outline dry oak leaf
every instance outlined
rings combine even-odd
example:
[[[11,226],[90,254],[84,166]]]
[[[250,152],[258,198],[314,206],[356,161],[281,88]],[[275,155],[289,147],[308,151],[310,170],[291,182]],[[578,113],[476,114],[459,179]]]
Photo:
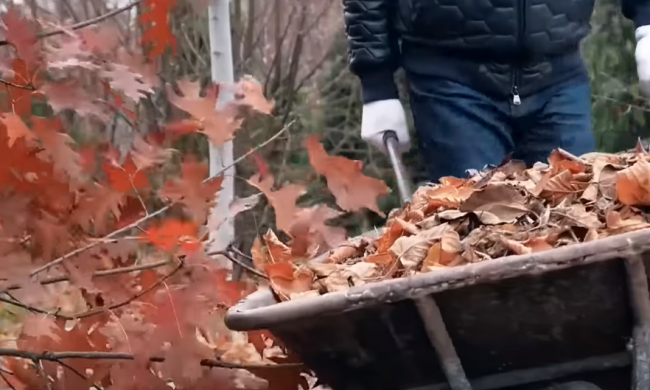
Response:
[[[358,211],[364,208],[371,210],[382,216],[386,215],[378,209],[377,198],[390,192],[388,186],[380,180],[362,174],[362,161],[353,161],[341,156],[329,156],[315,134],[305,140],[303,144],[308,150],[310,164],[316,172],[326,178],[328,187],[336,199],[338,206],[347,211]]]
[[[274,107],[274,102],[271,100],[267,100],[263,93],[261,84],[250,76],[245,76],[236,84],[236,98],[238,104],[250,107],[254,110],[264,114],[271,114]]]
[[[87,231],[90,227],[91,222],[92,223],[94,234],[101,235],[107,230],[108,219],[111,213],[119,221],[121,214],[120,207],[123,201],[124,195],[109,188],[104,187],[97,183],[92,183],[90,187],[86,188],[78,203],[77,207],[72,217],[73,221]]]
[[[513,186],[505,184],[494,184],[486,187],[471,194],[461,205],[459,210],[465,212],[472,212],[479,216],[482,222],[487,224],[514,223],[516,220],[529,212],[526,206],[526,198],[521,191]]]
[[[56,114],[63,110],[70,109],[74,110],[79,116],[94,116],[106,124],[110,118],[109,113],[105,106],[100,106],[94,103],[94,99],[89,93],[84,90],[80,81],[76,79],[62,81],[49,81],[38,89],[46,95],[48,103]]]
[[[457,208],[474,193],[476,189],[468,186],[460,187],[453,185],[447,185],[441,184],[425,190],[423,194],[422,200],[424,203],[424,211],[425,215],[442,207],[447,208]]]
[[[34,134],[27,126],[19,116],[10,112],[0,114],[0,121],[6,129],[8,140],[8,145],[11,149],[15,142],[18,138],[24,138],[28,143],[36,138]]]
[[[38,339],[44,337],[49,337],[56,343],[61,342],[60,329],[59,325],[56,322],[56,317],[48,314],[43,314],[29,313],[23,320],[22,335]]]
[[[558,204],[566,199],[570,199],[574,197],[581,196],[582,192],[589,186],[589,180],[578,180],[581,178],[572,173],[569,169],[566,169],[556,175],[552,175],[552,171],[547,172],[541,181],[540,181],[532,192],[535,195],[547,200],[553,204]]]
[[[628,233],[630,232],[650,228],[650,223],[641,215],[633,215],[627,218],[625,218],[617,211],[610,210],[605,214],[606,230],[603,235],[610,236]]]
[[[153,90],[151,86],[145,82],[140,74],[132,72],[127,66],[113,63],[111,66],[112,70],[104,70],[100,72],[100,76],[107,79],[110,86],[113,90],[121,91],[125,96],[137,103],[142,99],[147,97],[147,93],[152,94]]]
[[[298,210],[296,206],[296,202],[299,197],[306,193],[306,187],[302,185],[292,184],[286,185],[275,192],[272,188],[274,184],[274,177],[270,174],[265,175],[261,180],[259,174],[254,174],[248,181],[249,184],[263,192],[275,213],[277,229],[289,234],[291,233],[291,229],[295,221],[295,217]]]
[[[139,170],[143,170],[150,167],[163,164],[170,158],[175,151],[174,149],[165,149],[152,145],[145,141],[142,137],[136,136],[132,144],[131,157],[135,166]]]
[[[593,175],[589,185],[582,194],[581,200],[588,202],[596,202],[601,196],[610,199],[614,199],[616,196],[616,191],[617,173],[621,168],[617,168],[607,159],[595,159],[591,166]]]
[[[274,292],[280,297],[281,301],[291,300],[294,295],[303,293],[312,290],[312,286],[314,277],[314,273],[308,268],[304,267],[296,268],[291,262],[278,262],[280,263],[268,264],[265,267],[265,271],[269,278],[270,285]]]
[[[577,174],[586,172],[587,166],[582,162],[567,158],[558,149],[553,150],[548,158],[548,162],[551,168],[553,175],[560,173],[565,170],[569,170],[573,174]]]
[[[293,259],[291,248],[282,242],[273,231],[269,229],[262,237],[262,241],[258,236],[254,242],[251,251],[254,266],[259,270],[263,271],[266,265],[284,262],[291,262]]]
[[[291,238],[290,244],[293,254],[296,256],[313,257],[330,249],[335,248],[346,240],[346,232],[345,228],[331,226],[326,224],[327,221],[338,217],[343,214],[341,211],[335,210],[324,205],[320,205],[307,208],[299,209],[295,215],[295,221],[291,228],[290,234]]]
[[[206,220],[208,211],[212,206],[216,200],[215,195],[221,188],[223,180],[223,175],[213,178],[204,183],[204,180],[208,177],[209,167],[205,164],[188,157],[183,163],[181,169],[181,178],[167,181],[164,188],[160,190],[159,194],[175,202],[179,202],[185,205],[197,224],[203,224]]]
[[[114,159],[107,159],[103,166],[103,169],[107,176],[111,188],[120,193],[127,194],[134,191],[138,192],[149,187],[150,183],[149,179],[143,171],[137,168],[131,156],[129,156],[121,167]]]
[[[347,243],[331,251],[324,263],[332,263],[339,264],[343,263],[347,260],[356,258],[364,256],[365,251],[369,244],[369,241],[366,239],[361,239],[356,241]]]
[[[141,36],[141,41],[143,46],[149,49],[147,55],[148,59],[153,60],[164,54],[167,49],[171,49],[172,53],[176,53],[176,38],[170,28],[168,20],[176,5],[176,0],[146,0],[141,3],[142,10],[139,15],[138,20],[144,31]]]
[[[520,255],[534,253],[549,250],[555,247],[549,242],[549,238],[543,236],[541,237],[535,237],[528,240],[524,242],[518,242],[514,240],[501,237],[501,241],[507,249],[515,254]]]
[[[462,248],[459,234],[454,229],[447,229],[442,235],[440,241],[434,243],[428,251],[426,256],[422,264],[422,271],[425,272],[433,270],[437,267],[444,266],[442,267],[459,265],[463,260],[461,256]]]
[[[650,164],[644,159],[640,159],[633,165],[617,173],[616,194],[619,201],[625,205],[632,206],[646,206],[650,205]]]
[[[390,248],[390,252],[397,258],[406,269],[413,269],[418,268],[427,255],[430,248],[436,241],[440,240],[445,232],[452,227],[446,223],[434,227],[430,229],[422,231],[416,235],[402,237],[396,240]]]
[[[4,35],[6,39],[16,50],[17,57],[28,63],[30,67],[36,65],[41,59],[39,49],[37,45],[38,41],[37,34],[37,25],[32,21],[22,17],[17,7],[11,6],[2,16],[2,21],[5,27],[4,31]]]
[[[189,81],[188,79],[181,79],[177,84],[183,96],[177,95],[170,86],[167,86],[168,96],[169,101],[175,106],[191,115],[192,119],[198,122],[197,129],[205,134],[214,146],[221,146],[226,142],[234,138],[234,134],[241,126],[242,120],[237,118],[235,106],[231,104],[227,104],[223,109],[216,109],[218,98],[218,88],[209,88],[205,97],[200,97],[200,87],[198,83]]]
[[[143,238],[157,248],[170,252],[180,247],[185,253],[192,253],[199,249],[201,245],[197,237],[198,232],[198,228],[195,223],[182,221],[170,218],[165,220],[157,226],[149,228],[143,235]]]
[[[575,226],[590,229],[599,229],[602,225],[602,223],[595,212],[591,211],[587,211],[586,207],[582,203],[577,203],[558,210],[551,210],[551,214],[558,213],[562,218],[563,222],[561,226]]]
[[[75,144],[71,137],[67,134],[61,131],[61,123],[59,119],[51,119],[36,117],[31,118],[33,126],[33,131],[40,141],[44,150],[39,153],[38,157],[46,161],[50,161],[54,164],[54,168],[60,172],[67,174],[70,179],[77,180],[81,177],[82,169],[81,157],[77,151],[73,150],[70,146]]]

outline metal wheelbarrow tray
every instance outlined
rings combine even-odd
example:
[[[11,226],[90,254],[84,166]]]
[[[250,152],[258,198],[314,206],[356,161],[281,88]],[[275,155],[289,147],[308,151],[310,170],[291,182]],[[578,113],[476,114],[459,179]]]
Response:
[[[513,256],[436,271],[407,278],[387,280],[325,295],[278,303],[269,290],[258,291],[231,308],[225,322],[233,330],[267,329],[301,357],[320,379],[335,390],[388,389],[537,389],[540,385],[573,379],[587,380],[605,389],[650,389],[650,299],[646,269],[650,264],[650,231],[645,230],[533,254]]]

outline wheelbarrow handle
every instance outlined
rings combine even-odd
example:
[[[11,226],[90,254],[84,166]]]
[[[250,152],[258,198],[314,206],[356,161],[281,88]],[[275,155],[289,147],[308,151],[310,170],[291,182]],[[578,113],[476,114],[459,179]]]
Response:
[[[401,158],[401,154],[399,152],[399,141],[396,132],[392,130],[386,130],[383,135],[383,141],[387,151],[395,176],[400,197],[402,204],[405,204],[411,201],[412,192],[409,179]]]

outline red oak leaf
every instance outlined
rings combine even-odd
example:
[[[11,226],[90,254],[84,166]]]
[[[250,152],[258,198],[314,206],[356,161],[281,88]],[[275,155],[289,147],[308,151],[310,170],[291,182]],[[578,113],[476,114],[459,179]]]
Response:
[[[35,139],[34,133],[29,129],[18,115],[11,113],[0,114],[0,121],[6,128],[8,139],[8,146],[12,147],[18,138],[24,138],[27,142]]]
[[[305,140],[304,145],[307,149],[310,163],[316,172],[326,178],[329,189],[336,198],[338,206],[347,211],[358,211],[365,207],[383,216],[385,214],[378,209],[377,198],[390,192],[388,186],[380,180],[366,176],[362,172],[362,165],[360,161],[355,161],[339,156],[329,156],[315,134]]]
[[[81,176],[82,170],[81,158],[78,152],[74,150],[69,146],[75,143],[69,135],[61,131],[61,122],[57,119],[50,119],[38,117],[32,117],[33,131],[41,142],[44,150],[37,155],[47,161],[51,161],[59,172],[67,174],[73,181]]]
[[[205,97],[200,97],[200,87],[198,83],[189,81],[188,79],[183,79],[178,82],[178,86],[183,96],[179,96],[172,90],[170,86],[167,86],[169,101],[175,106],[191,115],[193,120],[197,122],[197,129],[205,134],[213,145],[218,146],[222,145],[227,141],[233,139],[234,133],[241,127],[242,120],[236,117],[237,112],[234,105],[230,104],[218,111],[216,107],[218,95],[216,89],[210,89]],[[188,124],[192,122],[182,122]]]
[[[167,219],[158,226],[148,229],[143,237],[154,246],[165,251],[171,251],[178,247],[185,251],[190,253],[196,251],[201,245],[197,238],[198,229],[197,225],[191,222],[185,222],[175,219]]]
[[[142,35],[141,40],[144,46],[149,48],[148,59],[155,59],[164,53],[168,47],[174,52],[176,51],[176,40],[169,27],[169,16],[176,4],[176,0],[145,0],[142,4],[142,10],[139,17],[139,21],[144,28],[144,32]]]
[[[209,168],[206,164],[201,163],[191,158],[187,158],[183,164],[181,178],[168,181],[165,186],[160,192],[161,196],[166,197],[173,201],[181,202],[187,207],[195,222],[202,225],[205,222],[209,208],[214,204],[215,199],[215,195],[221,188],[223,180],[223,176],[216,177],[204,183],[208,176]]]
[[[37,45],[37,28],[34,22],[22,17],[20,13],[16,7],[10,7],[2,16],[2,20],[6,28],[5,33],[6,39],[11,45],[15,47],[18,57],[27,63],[31,66],[37,65],[40,60],[40,57]]]
[[[248,181],[249,184],[255,187],[264,193],[275,212],[276,220],[276,227],[289,235],[295,220],[297,210],[296,203],[297,199],[306,192],[306,187],[301,185],[293,184],[287,185],[276,191],[272,190],[274,183],[274,175],[268,174],[261,180],[259,174],[254,174]]]
[[[134,163],[133,159],[129,156],[123,165],[118,165],[117,162],[111,159],[106,161],[103,166],[104,171],[108,177],[108,181],[112,189],[121,193],[126,194],[148,188],[151,185],[149,179],[143,171],[138,169]]]

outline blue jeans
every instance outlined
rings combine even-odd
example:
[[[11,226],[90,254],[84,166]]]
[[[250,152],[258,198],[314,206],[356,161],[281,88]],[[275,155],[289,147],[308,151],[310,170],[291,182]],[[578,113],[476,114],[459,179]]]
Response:
[[[515,159],[523,160],[530,166],[538,161],[546,162],[553,149],[560,147],[577,156],[595,150],[595,141],[591,127],[591,103],[590,86],[588,80],[571,80],[544,90],[533,96],[521,97],[521,105],[513,105],[512,98],[497,100],[461,84],[442,79],[409,75],[411,104],[420,152],[430,180],[435,181],[444,176],[467,177],[466,169],[482,170],[487,164],[498,165],[510,154]]]

